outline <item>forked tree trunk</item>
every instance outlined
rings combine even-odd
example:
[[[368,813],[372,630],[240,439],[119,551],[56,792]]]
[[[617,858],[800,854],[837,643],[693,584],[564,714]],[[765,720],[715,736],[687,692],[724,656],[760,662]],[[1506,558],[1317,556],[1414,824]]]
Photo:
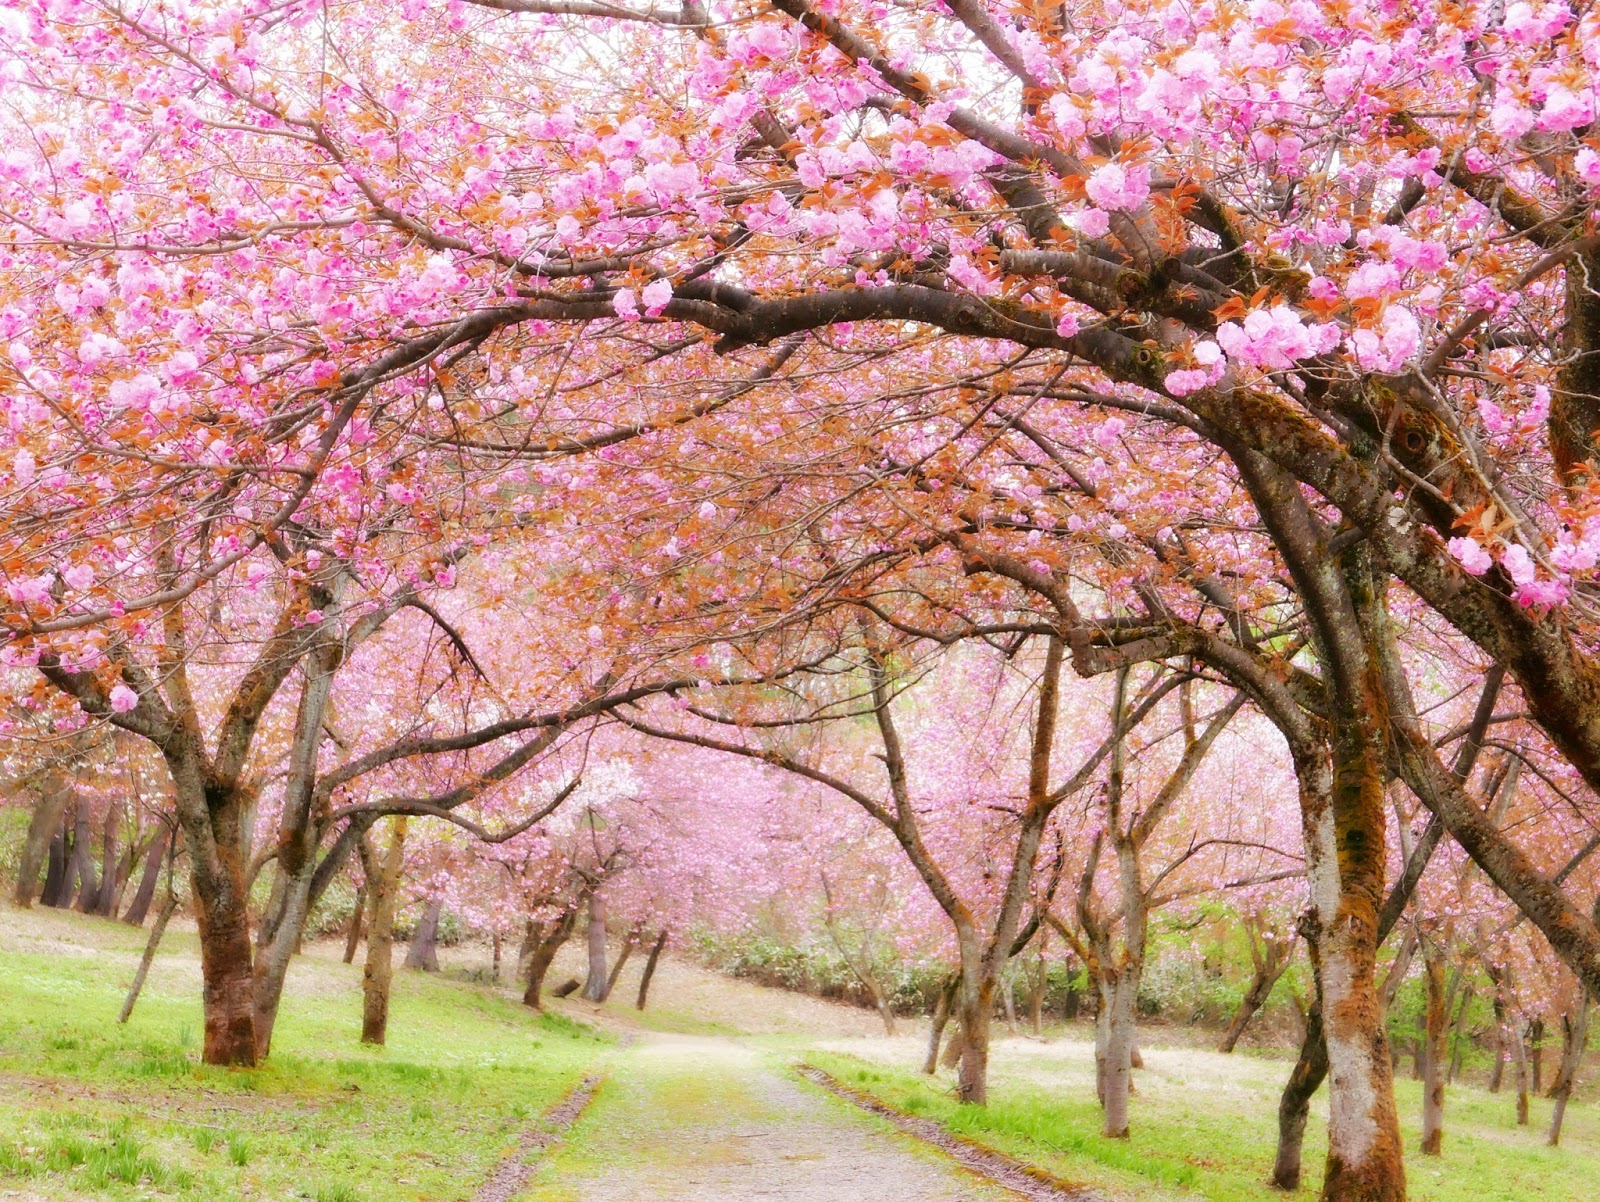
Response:
[[[142,926],[155,895],[171,832],[166,823],[161,822],[146,854],[143,871],[138,888],[123,918],[124,922],[136,926]]]
[[[367,888],[365,884],[357,888],[342,960],[346,964],[351,964],[361,939],[366,906]]]
[[[1564,1014],[1562,1019],[1564,1043],[1563,1053],[1552,1092],[1554,1103],[1547,1139],[1548,1147],[1559,1147],[1565,1112],[1575,1084],[1575,1079],[1585,1051],[1591,1010],[1591,994],[1584,988],[1583,996],[1575,1013]]]
[[[941,1042],[953,1010],[955,996],[958,987],[955,980],[940,986],[932,1012],[928,1047],[922,1071],[926,1075],[936,1075],[939,1064]]]
[[[1445,962],[1441,951],[1429,940],[1424,943],[1424,958],[1426,997],[1425,1030],[1423,1041],[1423,1100],[1421,1150],[1424,1155],[1441,1155],[1442,1146],[1449,1011],[1446,984]]]
[[[588,903],[587,949],[588,959],[588,971],[581,995],[585,1000],[598,1003],[603,1000],[608,975],[607,964],[606,908],[604,898],[596,891],[590,893]]]
[[[443,901],[436,898],[428,901],[422,918],[410,943],[404,964],[406,968],[417,969],[426,972],[440,972],[437,954],[437,937]]]
[[[661,955],[668,941],[669,931],[664,927],[660,932],[648,956],[641,979],[636,1001],[636,1009],[642,1011],[646,1008],[649,989]]]
[[[1293,943],[1268,938],[1262,952],[1255,962],[1252,980],[1242,999],[1239,1007],[1219,1043],[1218,1050],[1223,1053],[1231,1053],[1254,1015],[1265,1005],[1278,981],[1290,963]]]
[[[534,1009],[542,1009],[542,991],[544,980],[558,951],[570,938],[576,926],[577,903],[573,903],[559,917],[546,926],[530,923],[530,939],[533,947],[528,959],[527,980],[522,1003]]]
[[[21,852],[14,898],[17,905],[26,908],[32,905],[39,887],[40,871],[47,866],[52,839],[58,832],[66,806],[71,797],[71,791],[48,777],[41,786]]]
[[[363,978],[363,1024],[361,1042],[382,1045],[385,1041],[393,968],[392,957],[393,927],[402,865],[407,819],[401,816],[393,819],[391,838],[377,879],[371,883],[373,910],[367,941],[367,955]]]

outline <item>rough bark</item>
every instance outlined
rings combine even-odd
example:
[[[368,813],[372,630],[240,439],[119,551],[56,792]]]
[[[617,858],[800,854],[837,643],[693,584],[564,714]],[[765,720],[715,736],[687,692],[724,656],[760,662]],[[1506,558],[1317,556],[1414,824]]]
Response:
[[[1103,1136],[1110,1138],[1128,1138],[1130,1133],[1129,1103],[1132,1085],[1132,1058],[1136,1030],[1135,1005],[1137,977],[1124,976],[1102,984],[1101,1023],[1104,1027],[1103,1050],[1099,1072],[1103,1110]]]
[[[143,871],[138,888],[121,920],[133,926],[142,926],[154,898],[171,834],[169,826],[164,821],[159,823],[146,854]]]
[[[606,910],[604,899],[597,890],[590,893],[588,900],[587,948],[588,970],[581,996],[586,1000],[597,1003],[603,1000],[608,974],[607,961]]]
[[[437,954],[437,940],[442,904],[441,899],[435,898],[429,900],[410,943],[404,963],[405,968],[431,972],[440,972]]]
[[[41,869],[46,867],[52,839],[59,828],[72,792],[60,781],[48,776],[41,784],[21,853],[14,897],[17,905],[26,908],[32,905],[38,888]]]
[[[649,989],[661,955],[669,939],[669,931],[663,928],[652,946],[642,975],[636,1000],[636,1009],[642,1011],[646,1008]]]
[[[373,911],[367,941],[367,955],[363,977],[363,1024],[361,1042],[381,1045],[385,1042],[393,968],[392,957],[393,928],[403,857],[407,820],[402,816],[394,819],[390,840],[379,872],[370,885]]]
[[[962,1038],[961,1054],[957,1067],[956,1099],[962,1104],[987,1105],[987,1071],[991,1029],[995,1003],[996,980],[989,974],[974,974],[970,979],[964,972],[960,993],[959,1009]]]

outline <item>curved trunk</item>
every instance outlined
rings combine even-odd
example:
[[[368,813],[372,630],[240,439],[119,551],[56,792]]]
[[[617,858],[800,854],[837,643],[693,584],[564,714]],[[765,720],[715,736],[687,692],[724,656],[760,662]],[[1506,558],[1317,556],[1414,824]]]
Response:
[[[1277,982],[1286,970],[1290,961],[1287,951],[1280,951],[1277,944],[1269,943],[1267,951],[1256,965],[1252,981],[1219,1044],[1218,1050],[1223,1053],[1231,1053],[1254,1015],[1266,1004]]]
[[[1517,1087],[1516,1113],[1518,1126],[1527,1126],[1530,1120],[1530,1078],[1528,1058],[1524,1036],[1520,1022],[1514,1022],[1509,1029],[1509,1038]]]
[[[144,867],[139,886],[123,917],[122,921],[135,926],[142,926],[155,895],[168,842],[171,836],[170,828],[163,822],[159,827],[146,854]]]
[[[352,963],[362,935],[366,904],[367,892],[366,884],[357,888],[343,955],[343,963],[348,964]],[[498,942],[495,948],[498,954]]]
[[[175,890],[168,894],[152,928],[139,965],[119,1015],[118,1022],[125,1024],[129,1019],[139,997],[169,921],[179,904],[178,897]]]
[[[406,817],[394,818],[391,837],[379,874],[371,884],[372,912],[367,944],[367,956],[363,977],[363,1024],[361,1042],[381,1045],[385,1042],[390,990],[393,972],[392,955],[393,927],[406,831]]]
[[[1323,1035],[1320,996],[1308,1010],[1299,1056],[1282,1093],[1279,1106],[1279,1134],[1271,1184],[1278,1188],[1291,1191],[1298,1189],[1301,1181],[1304,1132],[1308,1120],[1311,1099],[1327,1075],[1328,1064]]]
[[[529,938],[532,943],[532,949],[528,960],[527,981],[523,999],[524,1004],[535,1009],[542,1009],[542,987],[549,968],[561,946],[565,944],[575,929],[577,910],[573,904],[546,931],[537,924],[529,923]]]
[[[642,1011],[646,1008],[648,992],[661,955],[667,943],[669,936],[669,931],[663,927],[649,954],[641,979],[636,1001],[636,1009]]]
[[[635,928],[629,931],[619,955],[612,967],[607,977],[602,996],[599,1000],[603,1002],[608,1000],[637,944],[639,936],[639,929]]]

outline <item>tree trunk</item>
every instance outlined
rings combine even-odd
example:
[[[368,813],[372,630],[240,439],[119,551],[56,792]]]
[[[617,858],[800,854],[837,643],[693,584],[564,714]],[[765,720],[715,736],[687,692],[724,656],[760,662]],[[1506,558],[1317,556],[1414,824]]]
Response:
[[[1104,1048],[1100,1071],[1103,1112],[1103,1135],[1108,1138],[1129,1138],[1129,1100],[1132,1089],[1132,1059],[1136,1034],[1135,998],[1138,981],[1127,974],[1110,979],[1102,986],[1103,1042]]]
[[[1449,1018],[1444,957],[1439,949],[1432,947],[1430,939],[1424,946],[1426,998],[1425,1033],[1423,1040],[1423,1101],[1421,1151],[1426,1155],[1439,1156],[1442,1150],[1445,1080]]]
[[[430,972],[440,972],[437,956],[437,937],[442,905],[441,899],[435,898],[428,901],[422,918],[410,943],[404,964],[406,968]]]
[[[585,1000],[598,1003],[603,1000],[608,975],[607,962],[606,908],[604,899],[597,890],[589,894],[587,938],[588,971],[581,995]]]
[[[627,935],[623,946],[607,977],[602,996],[599,1000],[603,1002],[608,1000],[620,977],[626,963],[630,957],[637,944],[639,936],[638,928],[633,928]]]
[[[1450,1054],[1449,1070],[1446,1077],[1446,1084],[1453,1084],[1462,1069],[1465,1047],[1468,1037],[1466,1028],[1469,1007],[1475,995],[1475,989],[1469,985],[1462,992],[1461,1000],[1457,1005],[1455,1017],[1449,1028]]]
[[[1327,1202],[1404,1202],[1405,1179],[1385,1022],[1375,982],[1379,908],[1383,901],[1386,826],[1384,732],[1372,713],[1365,709],[1339,715],[1332,728],[1332,777],[1321,776],[1322,764],[1299,763],[1311,908],[1310,925],[1320,979],[1324,1037],[1330,1076],[1329,1151],[1322,1198]],[[1366,682],[1375,694],[1382,686],[1377,680]]]
[[[1563,1015],[1564,1047],[1557,1078],[1552,1090],[1554,1105],[1546,1143],[1551,1147],[1559,1146],[1565,1111],[1575,1084],[1575,1079],[1585,1051],[1591,1008],[1591,995],[1580,981],[1583,996],[1575,1014]]]
[[[360,1042],[381,1045],[385,1042],[393,968],[392,957],[393,928],[402,864],[407,821],[404,816],[394,817],[391,836],[381,869],[375,881],[369,882],[373,909],[367,940],[367,955],[363,978],[363,1025]]]
[[[935,1075],[938,1068],[941,1041],[952,1012],[957,984],[953,981],[941,986],[936,997],[932,1015],[928,1048],[922,1071],[926,1075]]]
[[[1277,982],[1287,968],[1291,958],[1292,943],[1286,947],[1279,941],[1269,940],[1265,950],[1255,966],[1252,981],[1219,1044],[1218,1050],[1223,1053],[1231,1053],[1254,1015],[1265,1005]]]
[[[46,868],[53,837],[59,829],[65,809],[72,795],[70,790],[47,778],[41,786],[22,849],[15,892],[16,905],[26,908],[31,906],[38,888],[41,869]]]
[[[129,1019],[139,997],[169,921],[179,904],[177,893],[174,889],[169,891],[152,928],[139,965],[119,1016],[118,1022],[125,1024]]]
[[[74,828],[72,862],[69,872],[75,882],[76,894],[75,908],[84,914],[91,913],[98,898],[98,886],[91,844],[93,832],[86,805],[80,804],[78,814]]]
[[[1308,1119],[1311,1099],[1327,1075],[1328,1063],[1323,1037],[1321,1003],[1318,997],[1307,1012],[1300,1054],[1282,1094],[1279,1106],[1279,1135],[1271,1185],[1289,1191],[1298,1190],[1301,1181],[1304,1132]]]
[[[123,918],[124,922],[136,926],[142,926],[154,897],[157,888],[171,833],[170,829],[165,822],[161,822],[146,854],[144,867],[139,886]]]
[[[963,987],[960,1014],[962,1033],[962,1048],[957,1070],[956,1098],[961,1104],[987,1105],[987,1072],[991,1024],[994,1009],[996,981],[986,976],[969,987]]]
[[[650,952],[642,975],[636,1002],[636,1009],[642,1011],[646,1008],[648,991],[662,953],[668,941],[669,933],[667,929],[663,928]]]
[[[573,903],[545,930],[539,925],[530,923],[530,940],[534,941],[528,961],[528,972],[523,1004],[535,1009],[542,1009],[542,990],[544,979],[560,947],[569,940],[576,926],[577,903]]]
[[[1048,986],[1048,965],[1042,953],[1036,962],[1028,996],[1028,1007],[1031,1030],[1036,1037],[1042,1036],[1042,1020],[1043,1004]]]
[[[352,964],[362,934],[367,892],[367,888],[365,884],[357,888],[353,910],[348,929],[343,958],[345,964]]]
[[[43,905],[54,908],[63,906],[63,897],[70,896],[67,880],[67,870],[70,860],[64,817],[63,822],[51,836],[48,849],[46,878],[40,900]]]
[[[497,929],[491,932],[492,946],[492,953],[491,974],[492,980],[495,984],[499,984],[501,977],[502,951],[502,936],[500,931]]]
[[[1527,1126],[1530,1120],[1530,1072],[1525,1040],[1521,1022],[1513,1022],[1509,1029],[1509,1037],[1517,1087],[1516,1113],[1518,1126]]]
[[[119,882],[118,838],[121,815],[121,805],[112,805],[108,807],[102,834],[102,869],[100,885],[90,912],[103,917],[114,916]]]
[[[1543,1093],[1543,1052],[1545,1025],[1542,1018],[1536,1017],[1530,1022],[1528,1033],[1532,1079],[1532,1091],[1535,1095]]]

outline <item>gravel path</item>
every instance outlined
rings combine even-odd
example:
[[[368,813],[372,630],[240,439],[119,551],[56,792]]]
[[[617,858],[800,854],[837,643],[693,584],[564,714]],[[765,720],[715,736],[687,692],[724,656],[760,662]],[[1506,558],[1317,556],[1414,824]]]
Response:
[[[1009,1202],[1018,1195],[995,1188],[883,1124],[778,1073],[751,1049],[726,1039],[658,1035],[632,1049],[583,1121],[582,1149],[558,1155],[540,1171],[529,1199],[560,1198],[583,1202],[612,1202],[635,1198],[661,1202],[851,1202],[881,1199],[905,1202]]]

